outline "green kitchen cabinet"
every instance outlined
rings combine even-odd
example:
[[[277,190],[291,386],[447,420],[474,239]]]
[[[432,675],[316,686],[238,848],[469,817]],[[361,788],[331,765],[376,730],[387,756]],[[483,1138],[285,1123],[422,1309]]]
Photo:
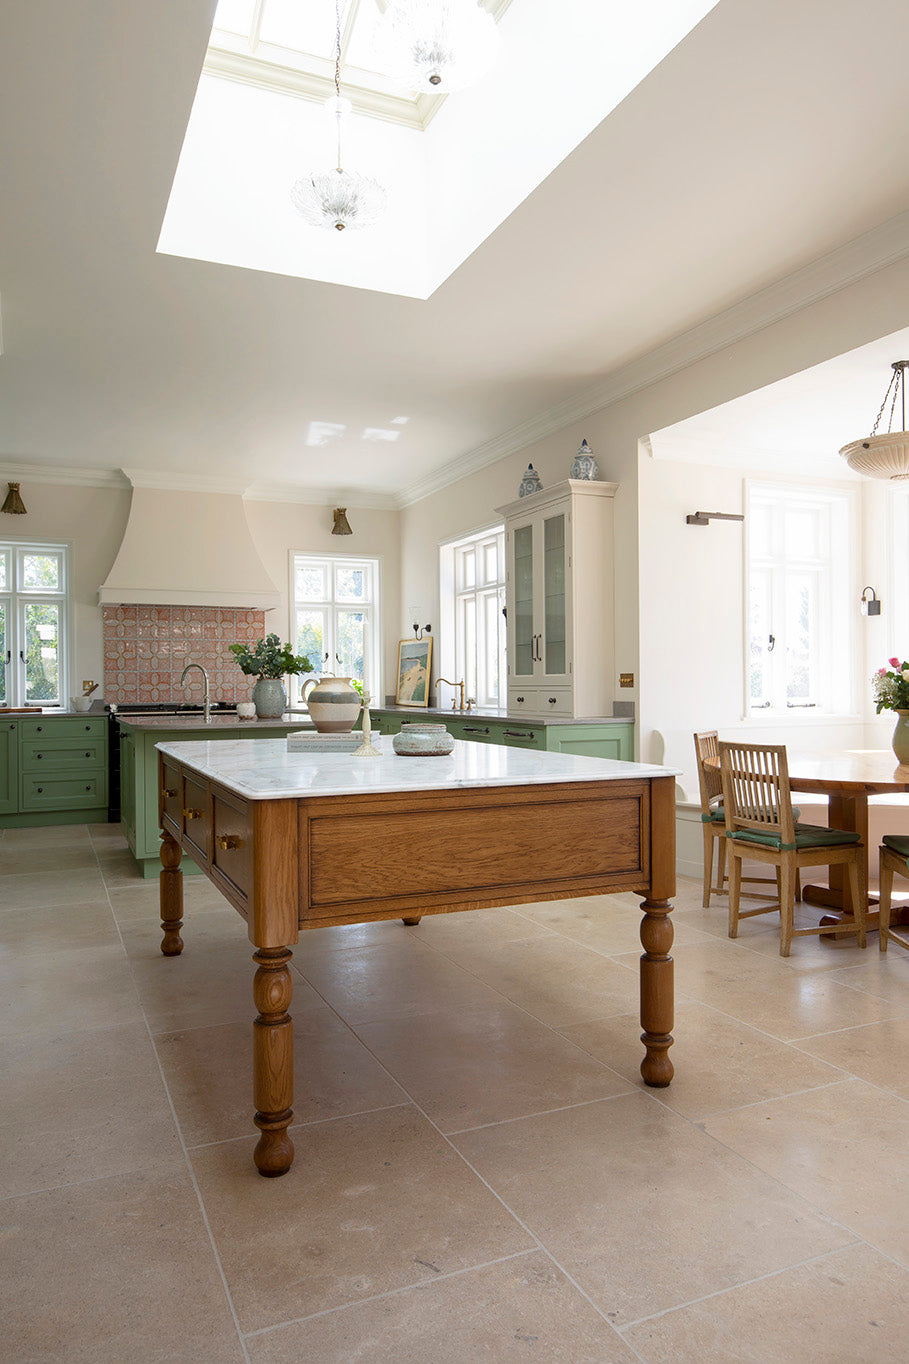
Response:
[[[516,719],[478,714],[447,711],[415,711],[406,715],[398,711],[378,710],[372,716],[373,727],[383,734],[394,734],[408,721],[444,724],[449,733],[458,740],[496,744],[533,750],[562,752],[594,757],[630,761],[634,760],[634,723],[626,720],[563,721]]]
[[[4,720],[0,729],[0,815],[14,814],[18,809],[18,784],[19,764],[18,741],[18,722],[11,720]]]

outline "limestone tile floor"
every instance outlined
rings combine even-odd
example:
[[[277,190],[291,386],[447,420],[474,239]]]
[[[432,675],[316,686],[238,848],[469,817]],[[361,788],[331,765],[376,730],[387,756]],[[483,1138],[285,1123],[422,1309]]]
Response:
[[[532,1360],[562,1364],[884,1364],[906,1360],[909,1335],[909,953],[810,939],[796,940],[789,961],[779,959],[776,917],[746,920],[735,943],[726,938],[727,897],[702,910],[700,882],[682,880],[676,902],[677,1011],[674,1085],[658,1092],[640,1084],[637,1010],[638,900],[631,894],[522,907],[308,933],[295,951],[296,1163],[285,1179],[262,1181],[251,1164],[251,950],[241,921],[204,879],[186,880],[185,954],[169,961],[158,952],[157,886],[135,877],[117,827],[102,825],[0,833],[0,1313],[4,1359],[25,1362],[328,1364],[509,1364]]]

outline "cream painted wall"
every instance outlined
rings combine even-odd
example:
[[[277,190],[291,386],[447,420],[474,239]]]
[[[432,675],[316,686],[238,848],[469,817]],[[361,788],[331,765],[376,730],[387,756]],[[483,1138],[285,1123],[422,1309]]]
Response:
[[[401,614],[400,597],[400,512],[350,507],[347,514],[353,533],[348,537],[332,536],[332,508],[318,505],[248,500],[244,503],[254,544],[281,597],[279,608],[266,615],[266,625],[286,638],[290,638],[289,585],[289,552],[293,550],[315,554],[345,554],[380,558],[383,623],[383,686],[386,694],[393,693],[396,672],[398,631]]]
[[[70,542],[71,546],[71,588],[73,636],[69,672],[69,691],[81,692],[82,679],[98,680],[100,697],[103,674],[103,651],[101,613],[98,603],[98,588],[107,576],[119,548],[127,521],[131,495],[129,490],[32,482],[22,479],[22,496],[28,512],[25,516],[6,516],[0,526],[0,538]]]

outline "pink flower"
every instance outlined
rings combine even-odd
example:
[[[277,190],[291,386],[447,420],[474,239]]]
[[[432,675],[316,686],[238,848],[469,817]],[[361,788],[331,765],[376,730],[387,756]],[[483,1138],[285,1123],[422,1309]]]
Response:
[[[894,657],[889,659],[888,661],[891,667],[896,668],[900,667],[900,660]]]
[[[879,677],[884,677],[888,674],[885,668],[882,667],[878,670],[877,675]]]

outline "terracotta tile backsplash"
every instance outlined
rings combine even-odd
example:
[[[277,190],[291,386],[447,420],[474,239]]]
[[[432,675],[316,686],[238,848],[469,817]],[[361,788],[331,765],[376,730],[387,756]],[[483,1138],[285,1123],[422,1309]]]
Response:
[[[202,702],[202,677],[195,670],[181,686],[180,675],[189,662],[201,663],[209,673],[211,701],[249,700],[254,680],[243,675],[228,649],[236,641],[254,641],[265,636],[265,611],[236,608],[182,607],[128,605],[102,606],[104,638],[104,696],[107,703]]]

